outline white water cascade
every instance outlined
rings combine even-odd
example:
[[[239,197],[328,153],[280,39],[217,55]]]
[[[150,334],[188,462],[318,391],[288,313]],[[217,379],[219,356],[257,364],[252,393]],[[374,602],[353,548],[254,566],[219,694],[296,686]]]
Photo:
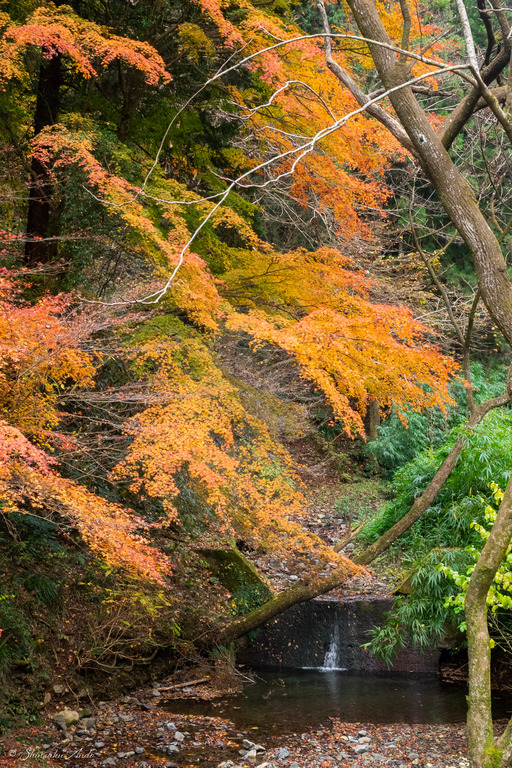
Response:
[[[323,666],[319,668],[323,671],[347,671],[345,667],[339,666],[340,643],[339,632],[339,626],[337,622],[335,622],[333,627],[330,644],[326,652],[323,664]]]

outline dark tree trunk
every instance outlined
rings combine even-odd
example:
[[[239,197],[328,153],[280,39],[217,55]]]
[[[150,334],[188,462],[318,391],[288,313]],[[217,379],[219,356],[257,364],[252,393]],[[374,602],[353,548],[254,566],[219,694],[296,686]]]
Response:
[[[33,266],[40,263],[44,264],[49,262],[56,256],[56,242],[48,241],[55,233],[55,225],[51,203],[52,189],[46,170],[37,158],[33,158],[30,171],[30,185],[27,216],[25,251],[25,262],[27,266]],[[59,107],[59,96],[61,81],[61,58],[59,54],[48,60],[43,60],[40,70],[34,121],[34,135],[36,136],[46,127],[56,123]]]
[[[129,135],[132,128],[133,119],[137,112],[144,94],[145,83],[144,78],[140,72],[131,72],[129,78],[126,77],[120,63],[118,63],[118,71],[119,85],[123,98],[123,102],[119,119],[117,135],[120,141],[125,141]]]
[[[369,425],[367,436],[368,441],[373,441],[377,440],[378,436],[378,428],[381,423],[380,412],[378,400],[374,399],[370,401],[368,409]]]

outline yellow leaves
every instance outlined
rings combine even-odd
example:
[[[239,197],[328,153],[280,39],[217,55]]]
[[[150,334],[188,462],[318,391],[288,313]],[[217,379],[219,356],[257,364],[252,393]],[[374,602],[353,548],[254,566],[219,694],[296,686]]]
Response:
[[[39,133],[33,143],[33,153],[57,180],[56,174],[74,167],[84,173],[90,187],[108,204],[105,208],[107,215],[118,221],[122,221],[127,228],[130,247],[144,259],[153,263],[157,272],[166,280],[179,264],[181,252],[189,237],[180,206],[164,207],[166,225],[170,228],[168,236],[164,234],[145,205],[145,199],[139,195],[140,190],[104,168],[94,155],[96,136],[91,132],[70,131],[64,125],[56,125]],[[221,300],[214,280],[201,257],[192,251],[187,250],[173,284],[173,289],[170,300],[199,324],[212,331],[216,330],[220,312]],[[180,186],[175,183],[165,190],[167,194],[183,194]]]
[[[44,474],[25,465],[13,467],[6,498],[13,497],[13,488],[17,489],[15,502],[19,505],[19,511],[23,512],[23,503],[29,501],[32,507],[42,509],[45,513],[52,512],[71,520],[91,550],[99,554],[110,566],[121,568],[141,579],[154,581],[166,587],[165,577],[171,570],[168,558],[148,543],[139,532],[149,528],[148,524],[130,510],[102,499],[78,484],[54,474]]]
[[[253,337],[255,345],[267,343],[280,347],[293,357],[300,366],[302,376],[322,391],[333,410],[335,418],[341,421],[348,435],[364,434],[363,419],[369,400],[376,399],[383,410],[390,407],[416,409],[437,405],[444,409],[446,403],[451,401],[448,391],[448,382],[458,366],[425,341],[429,329],[415,321],[408,308],[373,304],[366,299],[369,282],[360,275],[345,268],[348,264],[338,252],[332,249],[324,249],[312,254],[300,250],[284,256],[282,262],[268,260],[266,273],[258,264],[258,274],[264,276],[253,282],[254,299],[252,312],[243,314],[231,312],[228,318],[229,327],[245,331]],[[274,313],[258,309],[258,295],[273,301]],[[241,273],[228,276],[235,284],[241,280]]]
[[[179,43],[179,48],[181,53],[192,60],[197,64],[201,57],[211,58],[215,52],[215,48],[212,42],[198,25],[190,23],[185,23],[180,25],[178,29]]]
[[[222,490],[227,478],[236,468],[236,462],[228,453],[233,444],[233,437],[229,415],[229,403],[219,402],[221,392],[203,387],[203,391],[191,394],[185,392],[177,393],[169,405],[152,407],[126,425],[127,433],[134,435],[127,458],[115,469],[114,478],[129,480],[131,490],[144,496],[162,499],[164,508],[170,520],[176,517],[173,500],[179,491],[174,478],[175,474],[186,466],[191,480],[199,485],[208,502],[215,506],[219,514],[224,513],[225,499]]]
[[[202,500],[205,518],[213,512],[217,521],[208,518],[208,528],[222,539],[236,533],[250,541],[285,550],[292,546],[304,553],[314,550],[325,554],[323,545],[293,522],[293,517],[299,514],[305,504],[291,457],[264,423],[248,409],[248,403],[242,403],[239,391],[222,373],[212,354],[198,338],[168,340],[164,335],[156,334],[140,351],[134,362],[138,375],[146,377],[147,386],[159,401],[127,422],[126,431],[132,438],[126,457],[112,472],[113,479],[127,483],[132,492],[161,502],[169,521],[178,521],[176,500],[181,488],[178,477]]]
[[[238,236],[244,239],[247,246],[256,247],[261,247],[262,244],[251,225],[236,212],[229,208],[220,208],[212,214],[211,221],[214,229],[225,230],[232,230],[236,232]]]
[[[92,383],[95,371],[92,358],[79,348],[80,330],[76,323],[63,321],[62,316],[68,309],[69,299],[61,296],[46,298],[34,305],[24,304],[16,299],[16,291],[8,281],[4,280],[0,287],[0,406],[3,416],[27,435],[41,443],[46,443],[48,433],[58,422],[56,407],[60,391],[65,386],[87,386]]]
[[[147,496],[162,499],[169,518],[175,517],[173,501],[178,492],[174,476],[185,466],[193,482],[197,483],[209,502],[214,505],[222,517],[226,503],[223,489],[228,477],[235,471],[237,463],[231,452],[234,442],[232,419],[243,412],[235,401],[233,388],[222,378],[220,372],[197,343],[192,342],[181,344],[172,342],[157,353],[150,350],[143,351],[142,358],[147,360],[149,355],[157,368],[157,374],[147,382],[152,390],[158,392],[167,404],[152,406],[126,424],[126,431],[134,436],[127,458],[115,469],[114,478],[129,481],[131,490]]]
[[[410,28],[408,38],[405,42],[408,49],[443,64],[447,53],[450,57],[459,43],[451,39],[446,39],[440,28],[428,21],[430,9],[426,3],[416,4],[408,3],[410,18]],[[399,1],[389,3],[384,0],[378,0],[376,4],[379,15],[393,44],[401,49],[403,43],[404,21]],[[416,76],[430,72],[434,76],[425,81],[435,90],[438,86],[435,76],[437,67],[421,62],[411,62],[411,75]],[[368,67],[373,68],[371,56],[366,59]]]
[[[262,297],[275,308],[273,323],[288,326],[294,319],[287,310],[303,313],[314,307],[327,306],[339,309],[346,304],[353,312],[361,298],[367,295],[370,283],[361,273],[350,269],[351,263],[340,251],[325,247],[313,252],[300,249],[283,254],[267,249],[241,253],[237,268],[228,272],[222,277],[235,296],[249,285],[252,292],[252,306],[256,308],[259,304]],[[244,304],[247,300],[247,288],[243,297]],[[266,307],[261,317],[265,317],[268,311]]]

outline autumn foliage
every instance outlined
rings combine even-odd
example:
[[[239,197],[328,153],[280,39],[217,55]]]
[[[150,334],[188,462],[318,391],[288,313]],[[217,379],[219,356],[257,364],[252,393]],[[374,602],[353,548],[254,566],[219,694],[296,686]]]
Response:
[[[450,400],[447,385],[455,369],[453,361],[439,354],[437,349],[424,341],[429,329],[414,320],[412,312],[403,306],[379,305],[368,301],[369,280],[350,269],[350,262],[337,251],[325,248],[314,253],[303,251],[280,255],[279,261],[263,256],[259,265],[259,278],[253,280],[254,308],[249,313],[231,315],[229,321],[232,326],[249,332],[254,338],[254,347],[266,342],[280,347],[296,359],[302,375],[322,391],[333,410],[333,417],[341,421],[349,435],[364,434],[363,418],[370,400],[377,400],[384,412],[393,405],[399,412],[409,408],[413,410],[437,405],[443,408]],[[258,298],[263,297],[281,312],[262,312],[258,307]],[[231,275],[237,283],[241,274]]]
[[[216,347],[225,332],[238,334],[257,353],[279,350],[293,365],[294,375],[323,397],[332,418],[349,437],[364,436],[368,405],[377,400],[382,413],[445,405],[456,366],[434,346],[431,332],[406,307],[372,301],[375,286],[347,254],[355,238],[371,238],[370,216],[383,221],[387,189],[383,175],[390,161],[405,154],[384,129],[361,112],[345,124],[339,117],[356,109],[356,102],[325,67],[322,40],[302,39],[286,49],[258,54],[220,88],[207,91],[201,113],[210,111],[215,131],[202,124],[196,144],[186,145],[196,116],[187,108],[196,95],[175,103],[169,87],[181,88],[167,62],[186,61],[215,79],[217,54],[251,56],[274,40],[303,35],[298,26],[247,2],[238,22],[218,0],[192,2],[172,41],[128,37],[97,21],[82,18],[69,6],[35,3],[23,20],[1,13],[0,84],[11,109],[10,88],[19,98],[17,122],[29,124],[33,102],[29,77],[35,56],[40,66],[60,56],[70,86],[56,119],[32,136],[22,158],[25,165],[36,162],[44,183],[63,264],[75,259],[82,236],[74,296],[36,290],[30,296],[29,275],[6,270],[0,280],[0,475],[3,512],[49,515],[76,529],[89,547],[111,564],[137,576],[163,583],[173,563],[154,542],[188,528],[185,497],[191,496],[203,511],[195,519],[198,535],[227,543],[235,534],[256,545],[328,560],[338,558],[296,522],[306,503],[297,467],[285,443],[290,436],[273,427],[220,358]],[[289,224],[279,221],[275,243],[263,226],[271,204],[264,194],[271,181],[298,221],[312,210],[314,244],[285,245]],[[19,221],[5,217],[4,253],[13,263],[19,256]],[[98,328],[87,321],[98,297],[110,306]],[[149,104],[164,112],[166,124],[155,139]],[[135,127],[126,141],[119,139],[121,116],[125,119],[128,104]],[[345,66],[351,68],[355,46],[339,44]],[[103,277],[109,263],[122,264],[122,276]],[[122,371],[119,382],[108,379],[113,359]],[[326,246],[318,237],[317,221],[327,224]],[[223,132],[236,134],[231,146],[222,146]],[[390,29],[397,21],[396,9],[386,15]],[[135,319],[127,314],[132,302],[141,310]],[[20,196],[26,195],[25,183],[17,182]],[[227,196],[227,184],[242,179]],[[77,309],[84,295],[92,303]],[[13,180],[2,178],[3,192]],[[94,460],[94,471],[81,467]]]
[[[81,18],[68,5],[60,8],[39,6],[23,24],[15,24],[6,12],[1,13],[2,37],[0,43],[0,82],[4,87],[14,79],[22,81],[26,79],[25,61],[24,57],[29,48],[39,49],[46,60],[61,54],[68,59],[74,72],[87,79],[96,77],[99,70],[107,67],[116,60],[125,63],[141,72],[148,84],[157,85],[161,80],[168,81],[170,77],[162,60],[150,45],[111,33],[101,26]]]
[[[109,503],[74,482],[62,477],[52,448],[56,446],[75,449],[67,436],[56,431],[60,419],[58,404],[65,390],[93,385],[95,368],[92,356],[80,349],[82,324],[78,318],[66,314],[70,309],[70,296],[48,297],[34,304],[25,303],[19,296],[19,288],[5,271],[1,281],[0,322],[0,393],[3,417],[0,422],[0,489],[2,500],[2,514],[7,515],[15,511],[38,515],[56,513],[74,524],[88,545],[113,565],[120,566],[144,578],[150,578],[163,583],[163,575],[168,569],[166,558],[155,552],[139,534],[148,524],[119,505]]]

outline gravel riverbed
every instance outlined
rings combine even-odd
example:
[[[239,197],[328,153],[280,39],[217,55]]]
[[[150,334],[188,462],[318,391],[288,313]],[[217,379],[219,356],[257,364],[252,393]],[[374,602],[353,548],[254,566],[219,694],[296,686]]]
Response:
[[[155,690],[124,698],[122,702],[101,703],[90,712],[84,713],[79,721],[67,726],[50,718],[41,726],[26,729],[2,740],[0,768],[56,768],[62,766],[69,768],[197,768],[335,768],[345,766],[349,768],[408,768],[413,765],[425,768],[463,768],[467,767],[465,726],[461,724],[428,725],[410,724],[381,725],[343,722],[332,718],[321,727],[307,732],[269,735],[258,729],[240,730],[233,722],[221,718],[196,715],[172,715],[172,702],[161,708],[162,699]]]

